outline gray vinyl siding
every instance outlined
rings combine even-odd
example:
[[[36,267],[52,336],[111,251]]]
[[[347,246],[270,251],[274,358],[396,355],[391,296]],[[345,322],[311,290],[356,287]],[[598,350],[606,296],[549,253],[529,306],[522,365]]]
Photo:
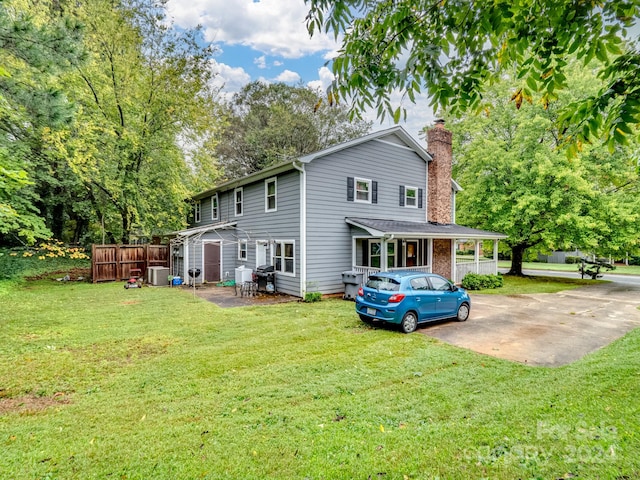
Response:
[[[345,223],[345,217],[389,218],[412,221],[426,221],[426,193],[427,163],[410,149],[379,141],[372,141],[349,148],[315,160],[306,165],[307,177],[307,282],[313,282],[322,293],[335,293],[344,291],[341,272],[352,268],[352,242],[350,226]],[[378,182],[378,204],[371,204],[347,201],[347,177],[363,178]],[[399,206],[399,188],[403,184],[423,189],[423,208],[409,208]]]
[[[223,278],[228,271],[231,279],[235,279],[235,268],[242,265],[255,271],[257,267],[256,260],[256,242],[262,240],[271,241],[295,241],[295,277],[282,274],[276,274],[277,291],[297,296],[300,295],[300,175],[297,169],[277,175],[277,211],[265,212],[265,181],[261,180],[243,186],[243,216],[235,216],[235,204],[234,189],[218,192],[219,216],[218,220],[211,221],[211,197],[202,199],[202,221],[193,226],[203,226],[214,223],[236,222],[236,228],[205,233],[201,240],[219,240],[223,235],[222,252],[222,265],[221,274]],[[238,243],[241,239],[247,241],[247,261],[238,260]],[[202,246],[197,246],[193,255],[195,264],[203,270]],[[270,255],[266,260],[270,264],[274,248],[270,246]]]

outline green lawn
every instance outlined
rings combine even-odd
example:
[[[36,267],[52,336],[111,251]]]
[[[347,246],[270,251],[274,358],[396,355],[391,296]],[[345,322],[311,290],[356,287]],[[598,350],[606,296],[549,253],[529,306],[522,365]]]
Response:
[[[221,309],[179,289],[154,288],[124,290],[121,283],[96,285],[45,280],[0,287],[0,479],[459,479],[628,479],[640,477],[640,329],[574,364],[560,368],[534,368],[470,352],[418,334],[404,335],[389,329],[372,329],[362,324],[354,313],[353,303],[340,300],[230,309]]]
[[[563,271],[576,272],[577,276],[579,273],[578,268],[579,264],[559,264],[535,262],[523,262],[523,269],[547,270],[554,271]],[[640,275],[640,266],[634,266],[616,265],[615,270],[609,271],[603,269],[601,273],[609,274]],[[499,261],[499,268],[511,268],[511,261]]]

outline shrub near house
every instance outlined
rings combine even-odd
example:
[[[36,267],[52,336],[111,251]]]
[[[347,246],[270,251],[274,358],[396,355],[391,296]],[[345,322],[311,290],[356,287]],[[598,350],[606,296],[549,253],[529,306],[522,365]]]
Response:
[[[461,282],[462,287],[468,290],[472,290],[493,289],[502,287],[504,283],[502,275],[500,274],[495,275],[491,274],[481,275],[483,274],[468,273]]]

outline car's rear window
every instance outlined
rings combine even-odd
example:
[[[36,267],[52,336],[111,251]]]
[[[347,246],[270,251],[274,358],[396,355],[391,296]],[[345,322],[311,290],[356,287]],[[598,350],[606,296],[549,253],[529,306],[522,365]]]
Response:
[[[392,291],[398,291],[400,287],[400,283],[396,280],[389,278],[383,277],[371,276],[366,284],[367,287],[379,290]]]

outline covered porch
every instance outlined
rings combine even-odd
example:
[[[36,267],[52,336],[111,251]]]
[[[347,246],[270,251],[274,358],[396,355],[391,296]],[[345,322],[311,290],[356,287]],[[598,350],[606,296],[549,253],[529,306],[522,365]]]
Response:
[[[455,283],[460,283],[467,273],[497,274],[498,241],[507,236],[499,233],[474,229],[453,224],[438,224],[430,222],[418,222],[378,219],[370,219],[347,217],[346,222],[351,226],[352,250],[352,270],[363,274],[363,282],[366,282],[369,276],[380,271],[411,270],[438,274],[450,279]],[[458,255],[458,246],[462,243],[466,247],[473,246],[473,255]],[[492,247],[492,255],[482,256],[482,243],[490,240]]]

